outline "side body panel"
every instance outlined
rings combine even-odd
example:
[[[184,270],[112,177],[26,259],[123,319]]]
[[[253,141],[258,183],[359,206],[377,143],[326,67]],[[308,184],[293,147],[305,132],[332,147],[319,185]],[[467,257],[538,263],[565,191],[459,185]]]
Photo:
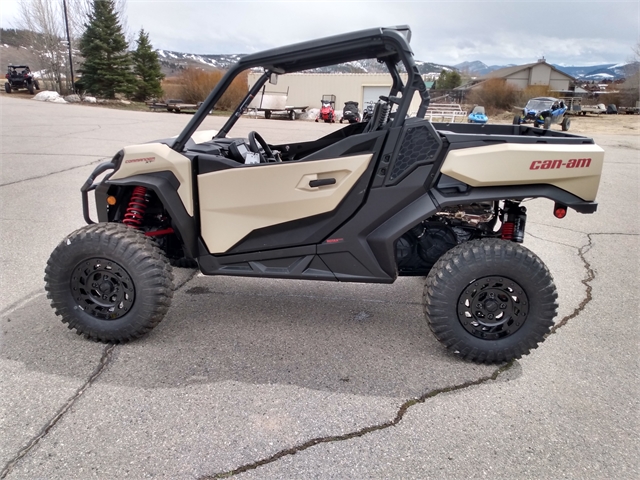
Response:
[[[449,151],[441,168],[441,173],[474,187],[544,184],[556,186],[586,201],[595,201],[603,165],[604,151],[596,145],[527,144],[507,143],[477,147],[458,149]]]
[[[152,143],[124,147],[124,154],[120,168],[109,178],[113,180],[124,179],[137,175],[165,171],[169,171],[173,173],[179,182],[178,193],[186,211],[190,216],[194,215],[191,167],[190,159],[173,150],[169,146],[159,143]]]
[[[201,235],[210,253],[224,253],[254,230],[332,211],[337,207],[367,168],[372,157],[371,153],[330,159],[243,167],[208,173],[198,176],[198,186],[201,222]],[[325,185],[313,186],[316,181],[327,181]]]

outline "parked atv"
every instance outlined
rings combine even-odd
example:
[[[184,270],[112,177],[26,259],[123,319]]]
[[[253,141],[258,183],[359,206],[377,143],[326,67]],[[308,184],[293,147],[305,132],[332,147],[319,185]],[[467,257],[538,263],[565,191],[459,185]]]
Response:
[[[425,117],[430,99],[408,43],[412,34],[408,27],[367,29],[244,56],[227,72],[177,137],[122,148],[110,161],[98,165],[81,188],[85,226],[64,238],[49,257],[44,278],[53,309],[69,327],[95,341],[124,342],[140,337],[156,326],[169,310],[172,294],[171,259],[194,258],[202,274],[344,282],[392,283],[400,276],[426,276],[422,301],[426,321],[436,337],[454,353],[474,362],[504,362],[526,354],[544,340],[554,323],[558,298],[553,278],[540,258],[523,246],[527,216],[524,200],[539,197],[551,198],[555,217],[562,219],[570,208],[580,213],[594,213],[604,154],[592,139],[528,126],[486,125],[481,129],[465,123],[431,124]],[[390,71],[391,90],[376,103],[368,122],[349,124],[317,140],[270,144],[255,130],[246,137],[230,135],[244,108],[268,81],[277,83],[277,76],[367,58],[377,59]],[[256,68],[265,71],[218,132],[197,130],[239,74]],[[406,118],[416,92],[421,99],[415,118]],[[89,192],[94,192],[98,224],[89,206]]]
[[[557,99],[552,97],[538,97],[530,99],[522,111],[522,115],[517,115],[514,117],[513,124],[518,125],[526,123],[532,123],[536,126],[546,129],[550,128],[552,124],[560,124],[563,131],[568,131],[570,126],[571,119],[565,115],[567,108],[563,101]]]
[[[341,119],[340,118],[340,123],[343,123],[343,121],[348,121],[348,123],[357,123],[361,121],[360,113],[358,107],[358,102],[352,101],[346,101],[343,110],[343,115]]]
[[[40,90],[38,80],[34,78],[32,73],[29,67],[25,65],[17,66],[9,65],[5,78],[6,78],[5,89],[6,93],[11,93],[12,90],[27,89],[31,95],[37,90]]]
[[[475,105],[468,117],[468,123],[486,124],[488,120],[485,110],[483,106],[479,106]]]
[[[335,95],[323,95],[321,102],[321,108],[319,113],[315,121],[318,122],[320,119],[326,123],[335,123]]]

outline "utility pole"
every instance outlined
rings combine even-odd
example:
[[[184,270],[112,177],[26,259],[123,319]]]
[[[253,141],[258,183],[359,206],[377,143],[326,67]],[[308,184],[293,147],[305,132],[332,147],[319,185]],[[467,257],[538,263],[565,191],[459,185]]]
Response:
[[[75,85],[73,69],[72,54],[72,48],[69,30],[69,26],[67,12],[66,0],[63,0],[63,7],[65,20],[67,39],[69,55],[70,70],[71,80],[72,91],[75,95],[76,92],[75,89]]]

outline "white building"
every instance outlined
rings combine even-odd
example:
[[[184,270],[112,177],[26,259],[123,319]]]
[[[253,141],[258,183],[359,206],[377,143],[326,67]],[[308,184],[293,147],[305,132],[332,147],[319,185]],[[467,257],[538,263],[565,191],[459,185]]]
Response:
[[[379,74],[353,73],[344,74],[336,73],[298,73],[279,76],[277,85],[266,83],[266,92],[277,92],[284,93],[288,91],[287,106],[298,107],[320,108],[323,95],[336,95],[336,110],[342,110],[346,101],[357,101],[361,111],[369,101],[377,101],[380,95],[388,96],[392,83],[391,75],[385,73]],[[410,113],[416,113],[421,100],[417,94],[411,104]],[[250,73],[248,79],[250,88],[260,77],[262,73]],[[406,82],[406,74],[401,74],[401,78]]]

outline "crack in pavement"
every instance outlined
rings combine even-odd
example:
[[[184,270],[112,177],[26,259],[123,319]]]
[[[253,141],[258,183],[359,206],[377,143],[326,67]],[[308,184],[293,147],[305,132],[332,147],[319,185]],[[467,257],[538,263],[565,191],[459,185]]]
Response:
[[[319,444],[348,440],[366,435],[370,433],[386,429],[397,425],[403,418],[407,412],[412,406],[423,403],[427,400],[441,394],[453,392],[480,385],[497,379],[499,375],[508,370],[514,365],[515,359],[495,370],[491,375],[483,377],[479,379],[448,387],[432,390],[419,397],[405,401],[398,410],[394,419],[380,424],[366,427],[356,431],[341,435],[321,437],[314,438],[294,447],[280,451],[269,457],[249,464],[246,464],[233,470],[218,473],[211,475],[200,476],[198,480],[213,480],[226,478],[255,469],[274,462],[286,456],[294,455]]]
[[[16,463],[28,454],[48,433],[63,417],[67,412],[82,396],[86,391],[100,376],[110,364],[113,357],[113,352],[118,345],[113,344],[106,345],[98,365],[87,380],[47,423],[15,456],[6,463],[0,474],[0,479],[6,478],[11,472]]]
[[[584,309],[589,302],[593,299],[591,282],[596,278],[595,272],[590,264],[585,257],[586,253],[593,247],[593,241],[592,236],[600,235],[623,236],[640,236],[640,234],[617,233],[611,232],[613,233],[590,233],[586,234],[588,239],[588,244],[578,249],[578,255],[583,263],[587,273],[586,278],[582,279],[581,282],[586,288],[585,296],[580,303],[572,313],[566,316],[557,323],[554,326],[545,337],[545,339],[549,336],[556,333],[558,329],[559,329],[565,325],[572,319],[578,316]]]
[[[587,304],[591,302],[592,298],[592,288],[591,283],[595,278],[595,272],[585,257],[586,253],[590,250],[593,245],[591,234],[587,234],[588,243],[578,249],[578,255],[582,262],[586,271],[586,277],[581,280],[581,282],[586,288],[585,296],[572,313],[568,314],[553,326],[549,332],[545,335],[545,339],[551,335],[555,334],[557,330],[567,324],[572,319],[578,316],[583,311]]]
[[[235,469],[210,475],[201,476],[198,480],[213,480],[231,477],[260,467],[274,462],[286,456],[290,456],[320,444],[348,440],[397,425],[403,418],[410,407],[421,403],[440,394],[458,391],[497,379],[499,375],[508,370],[514,365],[515,359],[498,369],[491,375],[474,381],[430,391],[418,398],[409,400],[402,404],[393,420],[341,435],[314,438],[294,447],[282,450],[266,458],[239,467]],[[593,247],[592,235],[621,235],[638,236],[638,234],[614,233],[587,233],[588,243],[578,249],[578,255],[583,263],[586,273],[586,277],[580,281],[586,288],[585,296],[573,312],[562,318],[548,333],[545,338],[555,333],[572,319],[579,315],[593,298],[591,282],[595,279],[595,271],[585,257],[586,253]],[[532,235],[536,238],[574,248],[575,246],[549,240]]]
[[[516,360],[512,361],[498,368],[490,375],[475,380],[452,386],[429,391],[419,397],[405,401],[399,408],[393,420],[362,428],[346,434],[313,438],[299,445],[278,452],[266,458],[243,465],[235,469],[210,475],[201,476],[198,480],[214,480],[229,477],[267,465],[287,456],[291,456],[320,444],[343,441],[364,436],[368,434],[395,426],[401,422],[408,411],[412,406],[424,403],[429,399],[441,394],[454,392],[496,380],[502,373],[509,370],[514,364]],[[48,433],[64,416],[86,391],[100,376],[112,362],[114,351],[118,345],[111,344],[106,346],[98,365],[90,377],[58,411],[54,417],[10,460],[6,463],[0,474],[0,479],[4,479],[12,470],[18,461],[25,457]],[[586,288],[585,296],[573,312],[562,319],[552,328],[545,338],[554,333],[582,312],[588,303],[593,299],[591,282],[595,279],[595,272],[585,256],[593,245],[592,235],[608,235],[639,236],[636,234],[599,232],[586,234],[589,242],[578,249],[578,254],[584,265],[587,275],[581,282]],[[191,281],[198,273],[197,269],[182,282],[173,289],[178,290]],[[561,244],[574,248],[572,245]]]
[[[36,435],[11,459],[6,463],[0,474],[0,479],[6,478],[11,472],[15,465],[31,451],[65,415],[82,396],[111,364],[114,358],[114,350],[121,344],[107,344],[104,349],[98,364],[85,383],[78,389]],[[35,294],[31,294],[6,308],[0,313],[0,317],[4,316],[21,307],[44,293],[39,293]],[[174,286],[173,291],[177,291],[195,277],[198,271],[194,270],[191,274],[180,283]]]
[[[88,166],[94,165],[104,160],[104,161],[108,160],[108,157],[103,157],[98,160],[93,161],[87,164],[77,166],[69,167],[69,168],[53,172],[50,172],[45,174],[24,179],[6,183],[0,184],[0,187],[8,186],[17,184],[29,181],[43,178],[52,175],[56,175],[56,174],[68,172],[75,169],[84,168]]]

